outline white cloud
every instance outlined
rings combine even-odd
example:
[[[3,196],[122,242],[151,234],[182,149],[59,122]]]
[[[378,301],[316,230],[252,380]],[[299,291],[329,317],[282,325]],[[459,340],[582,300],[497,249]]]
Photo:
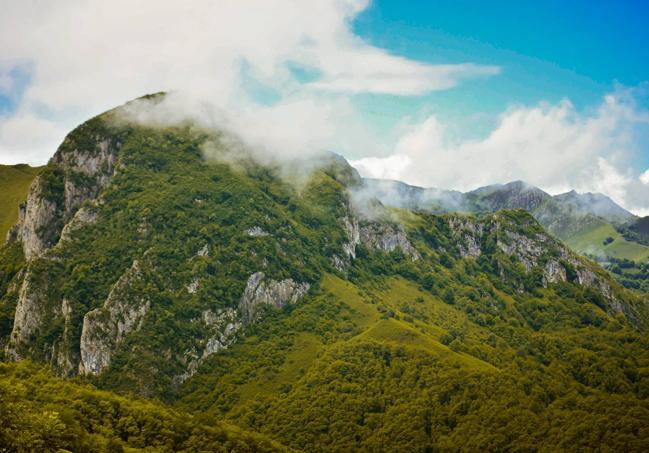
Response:
[[[26,163],[40,165],[52,154],[52,139],[61,142],[67,131],[58,124],[42,118],[30,112],[20,111],[6,120],[0,119],[0,161],[5,164],[11,164]]]
[[[645,172],[640,175],[639,179],[643,184],[648,185],[649,185],[649,170],[648,168]]]
[[[494,74],[499,68],[472,64],[454,65],[431,65],[406,59],[369,45],[353,34],[349,22],[368,5],[366,0],[264,0],[195,0],[190,2],[175,0],[60,1],[55,4],[33,0],[12,1],[0,0],[0,66],[28,63],[32,70],[31,83],[24,94],[20,110],[68,129],[89,116],[146,93],[175,89],[194,94],[225,110],[237,109],[245,100],[240,87],[241,64],[245,61],[260,80],[278,89],[286,102],[274,116],[278,118],[297,112],[296,105],[304,106],[307,116],[298,119],[309,125],[309,115],[322,116],[304,97],[311,96],[311,103],[322,102],[318,91],[341,93],[369,92],[413,95],[451,87],[464,78]],[[0,142],[0,160],[22,160],[8,144],[21,139],[7,135],[14,129],[4,126]],[[322,77],[305,86],[292,77],[288,63],[313,69]],[[51,134],[49,153],[41,155],[41,160],[52,153],[61,134]],[[293,132],[283,123],[268,133]],[[267,108],[260,115],[269,115]]]
[[[418,185],[467,190],[483,185],[521,179],[554,193],[572,189],[605,193],[628,209],[641,212],[649,208],[649,186],[637,184],[633,164],[638,152],[637,131],[649,129],[649,113],[636,105],[631,92],[619,90],[604,98],[597,110],[589,114],[579,113],[569,101],[563,101],[555,105],[544,104],[533,107],[516,107],[502,114],[495,129],[484,139],[448,143],[444,127],[434,115],[420,123],[412,125],[396,144],[393,154],[383,158],[365,158],[352,162],[365,176],[380,177],[390,171],[390,177]],[[396,167],[393,162],[407,162]],[[648,180],[649,176],[642,175],[641,180]]]

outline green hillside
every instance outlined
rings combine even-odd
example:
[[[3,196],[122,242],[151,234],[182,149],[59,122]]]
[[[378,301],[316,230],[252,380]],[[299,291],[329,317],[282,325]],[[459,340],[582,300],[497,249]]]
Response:
[[[11,397],[3,398],[0,408],[7,443],[38,438],[43,450],[65,448],[74,451],[149,447],[151,451],[274,450],[281,445],[300,451],[429,451],[574,450],[643,451],[649,441],[649,309],[645,295],[621,288],[602,268],[567,249],[524,210],[506,210],[478,215],[429,213],[386,208],[374,200],[359,203],[354,196],[361,180],[344,159],[326,153],[306,162],[260,162],[256,154],[230,135],[185,124],[167,127],[131,123],[117,109],[90,120],[71,132],[31,188],[26,217],[15,240],[0,247],[0,357],[13,364],[0,366],[0,382]],[[22,361],[31,360],[70,380],[61,380]]]
[[[3,451],[26,452],[30,451],[47,452],[75,451],[100,452],[148,451],[169,452],[196,452],[200,451],[221,452],[266,452],[290,451],[280,445],[257,434],[246,432],[230,424],[203,417],[197,417],[165,407],[158,403],[141,399],[127,398],[97,389],[87,384],[54,377],[50,372],[30,363],[0,364],[0,445]]]
[[[575,250],[581,253],[603,258],[610,257],[618,259],[627,259],[632,261],[641,262],[649,261],[649,247],[636,242],[628,241],[609,223],[601,219],[592,219],[579,230],[566,237],[563,238],[566,243]],[[608,238],[613,238],[612,242],[607,241]]]
[[[10,228],[15,224],[18,219],[18,214],[19,206],[27,197],[28,190],[31,183],[35,176],[41,171],[42,167],[31,167],[27,165],[0,165],[0,239],[4,240]]]

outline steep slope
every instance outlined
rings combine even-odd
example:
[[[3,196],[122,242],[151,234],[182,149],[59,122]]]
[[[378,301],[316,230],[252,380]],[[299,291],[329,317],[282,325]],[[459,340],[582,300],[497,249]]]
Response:
[[[627,224],[623,225],[618,229],[625,239],[649,246],[649,215],[638,219],[632,220]]]
[[[10,228],[17,222],[19,209],[20,204],[26,200],[29,187],[33,179],[40,171],[41,167],[31,167],[27,165],[16,165],[10,166],[4,165],[0,165],[0,238],[4,240]]]
[[[233,423],[304,451],[488,449],[570,446],[639,449],[647,442],[649,365],[646,331],[648,320],[646,297],[621,288],[597,265],[574,254],[524,211],[508,210],[477,215],[435,214],[388,208],[368,196],[356,172],[338,156],[323,155],[306,167],[300,162],[258,163],[248,148],[223,132],[203,130],[191,124],[163,127],[127,122],[120,108],[94,118],[70,133],[42,174],[33,183],[19,221],[0,253],[0,336],[6,360],[30,359],[47,364],[60,376],[80,376],[104,389],[158,398],[187,412],[227,418]]]

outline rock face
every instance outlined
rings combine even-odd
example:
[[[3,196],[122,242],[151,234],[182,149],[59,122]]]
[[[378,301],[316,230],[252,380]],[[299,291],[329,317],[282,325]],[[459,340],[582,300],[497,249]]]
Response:
[[[120,277],[113,287],[103,307],[88,312],[84,317],[80,343],[80,352],[81,360],[79,367],[79,374],[98,374],[109,365],[116,348],[128,334],[139,329],[144,318],[150,307],[150,302],[141,296],[138,287],[143,281],[143,275],[139,264],[136,260],[130,269]]]
[[[66,218],[70,218],[83,203],[87,200],[96,198],[100,190],[107,186],[114,173],[120,144],[113,139],[96,136],[90,148],[79,147],[75,144],[70,143],[71,138],[67,137],[61,146],[66,151],[58,151],[51,161],[65,170],[66,176],[64,187],[64,194],[65,204],[64,213]]]
[[[605,277],[594,271],[589,264],[547,233],[530,231],[524,234],[515,231],[515,226],[504,216],[498,213],[481,219],[459,215],[447,216],[450,233],[462,258],[479,258],[483,253],[483,247],[488,237],[494,238],[498,251],[519,261],[528,273],[537,268],[541,269],[544,286],[569,281],[568,267],[573,268],[575,276],[573,282],[585,287],[597,290],[606,300],[609,312],[622,314],[633,324],[637,324],[638,316],[632,306],[619,300],[610,284]],[[529,221],[533,222],[531,216]]]
[[[20,286],[14,319],[13,327],[8,344],[6,349],[7,355],[15,360],[21,359],[22,357],[19,351],[21,347],[27,344],[30,338],[41,326],[47,314],[47,310],[42,303],[42,289],[36,285],[32,271],[29,267],[25,273]]]
[[[539,260],[548,249],[547,245],[554,242],[547,234],[536,234],[532,237],[522,235],[513,231],[507,230],[501,230],[497,240],[498,247],[505,253],[511,256],[516,256],[521,262],[528,273],[535,267],[539,265]]]
[[[543,275],[544,273],[544,286],[548,287],[548,284],[563,282],[567,282],[567,277],[565,268],[556,260],[549,260],[545,265]]]
[[[209,310],[204,311],[200,319],[196,320],[201,325],[201,330],[204,334],[199,344],[203,349],[200,353],[194,348],[185,352],[179,359],[186,367],[187,371],[175,377],[174,384],[180,384],[195,374],[200,366],[209,356],[227,348],[233,344],[236,340],[237,334],[241,329],[243,325],[236,310],[232,308],[226,308],[215,311]]]
[[[356,259],[356,247],[360,244],[365,245],[368,249],[385,252],[391,252],[398,249],[415,261],[422,257],[409,240],[402,225],[385,222],[373,221],[360,222],[355,217],[346,216],[341,219],[341,223],[347,236],[348,242],[343,244],[343,250],[349,259]],[[334,257],[334,265],[340,266],[340,257]]]
[[[402,225],[395,224],[372,222],[361,226],[360,233],[360,242],[368,247],[368,248],[385,252],[392,252],[398,248],[414,262],[422,257],[410,242]]]
[[[19,216],[19,221],[9,234],[8,240],[16,239],[22,242],[25,256],[27,261],[41,255],[44,251],[52,245],[56,238],[56,231],[52,232],[51,226],[55,221],[60,209],[56,202],[45,197],[44,190],[44,180],[42,176],[38,176],[31,185],[26,202],[20,209]]]
[[[262,228],[258,226],[254,226],[249,228],[246,230],[247,235],[253,237],[262,237],[269,236],[269,233],[262,229]]]
[[[288,304],[296,303],[300,299],[307,293],[310,287],[309,283],[298,283],[290,279],[285,279],[280,281],[270,280],[266,280],[264,272],[256,272],[250,276],[247,282],[246,287],[239,303],[239,311],[245,323],[251,323],[256,319],[260,305],[270,305],[277,308],[281,308]]]
[[[69,241],[72,233],[86,225],[93,224],[97,221],[98,215],[96,207],[88,206],[83,206],[77,211],[69,222],[62,229],[60,237],[60,241]]]
[[[80,216],[75,216],[84,202],[96,199],[102,189],[108,185],[115,172],[120,143],[113,139],[96,136],[94,140],[79,147],[73,140],[74,131],[65,140],[50,162],[49,169],[35,179],[30,188],[26,203],[20,208],[19,223],[10,231],[7,240],[21,240],[26,259],[30,260],[40,256],[59,241],[61,235],[68,235],[74,229],[94,221],[92,210],[82,212]],[[64,228],[72,220],[72,225]]]
[[[454,240],[456,241],[460,254],[463,258],[468,257],[478,258],[482,253],[482,251],[478,243],[484,232],[484,225],[466,217],[456,216],[449,216],[449,227]]]

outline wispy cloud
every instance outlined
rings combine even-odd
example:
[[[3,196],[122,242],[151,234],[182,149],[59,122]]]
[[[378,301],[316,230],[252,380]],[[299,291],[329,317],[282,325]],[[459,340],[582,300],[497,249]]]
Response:
[[[312,105],[342,103],[338,98],[346,94],[366,92],[412,95],[448,88],[467,78],[495,74],[499,68],[471,64],[433,65],[406,59],[365,43],[352,32],[350,21],[369,4],[364,0],[273,0],[259,1],[233,0],[184,2],[176,0],[109,1],[93,0],[85,2],[65,0],[51,4],[33,0],[3,3],[0,18],[0,64],[4,67],[12,62],[28,62],[32,70],[32,79],[12,117],[0,119],[0,161],[42,161],[53,152],[64,131],[91,115],[143,94],[165,90],[179,90],[203,99],[225,110],[241,109],[250,110],[256,105],[248,99],[241,81],[241,65],[245,64],[261,83],[271,86],[280,97],[276,113],[264,106],[258,115],[286,121],[263,129],[268,135],[290,130],[291,124],[301,120],[306,128],[311,126],[310,115],[316,117],[317,129],[322,129],[323,116]],[[49,124],[37,133],[42,136],[50,134],[49,139],[36,142],[30,137],[16,134],[21,130],[15,123],[26,124],[29,120]],[[310,81],[300,80],[291,68],[301,68],[316,76]]]

